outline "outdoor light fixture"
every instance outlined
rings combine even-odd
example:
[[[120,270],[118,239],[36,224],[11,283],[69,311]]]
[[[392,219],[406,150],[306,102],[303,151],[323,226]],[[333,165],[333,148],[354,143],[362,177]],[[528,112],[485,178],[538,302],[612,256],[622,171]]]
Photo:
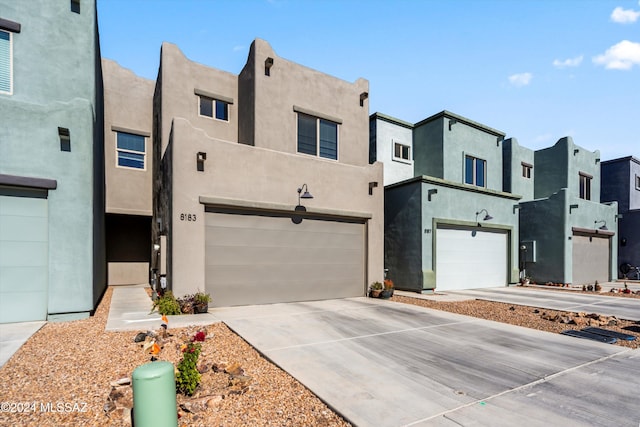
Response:
[[[368,92],[362,92],[360,95],[360,105],[361,107],[364,106],[364,102],[369,96]]]
[[[599,223],[603,223],[604,224],[597,229],[601,230],[605,231],[609,229],[606,226],[606,221],[604,220],[598,220],[593,223],[596,225]]]
[[[298,197],[298,205],[301,205],[300,200],[301,199],[313,199],[313,197],[308,191],[308,187],[306,183],[301,186],[301,187],[297,189]],[[304,188],[304,192],[303,194],[303,190]]]
[[[485,209],[479,210],[481,211],[476,212],[476,223],[479,215],[483,212],[487,213],[486,214],[483,219],[483,221],[488,221],[493,219],[493,217],[489,215],[488,211]]]
[[[457,123],[459,122],[457,120],[452,118],[453,119],[449,119],[449,131],[453,130],[452,129],[452,126],[456,124]]]

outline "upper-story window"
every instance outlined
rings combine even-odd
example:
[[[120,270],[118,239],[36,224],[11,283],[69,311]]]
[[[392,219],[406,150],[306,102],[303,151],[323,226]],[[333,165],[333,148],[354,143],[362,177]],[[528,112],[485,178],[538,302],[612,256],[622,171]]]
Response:
[[[12,82],[13,84],[12,49],[12,33],[7,31],[0,30],[0,93],[7,94],[12,94],[13,87]]]
[[[228,121],[229,119],[229,103],[225,101],[212,98],[203,95],[199,95],[199,114],[202,116],[214,118],[214,117],[219,120]]]
[[[80,0],[70,0],[70,9],[72,12],[80,14],[81,10],[80,4]]]
[[[399,161],[410,162],[411,160],[411,146],[395,141],[393,143],[394,154],[393,152],[393,160]]]
[[[145,161],[146,159],[145,140],[144,136],[118,131],[116,134],[117,142],[116,146],[117,154],[117,166],[138,169],[146,169]]]
[[[532,165],[524,162],[521,163],[522,169],[522,176],[525,178],[530,179],[533,167]]]
[[[640,177],[639,175],[635,175],[635,186],[636,190],[640,190]]]
[[[579,198],[586,200],[591,200],[591,186],[592,176],[585,173],[579,172]]]
[[[319,155],[320,157],[337,160],[338,156],[338,123],[299,112],[298,113],[298,125],[297,152],[312,155]]]
[[[465,158],[465,183],[470,184],[481,187],[486,187],[486,161],[472,156],[466,155]]]

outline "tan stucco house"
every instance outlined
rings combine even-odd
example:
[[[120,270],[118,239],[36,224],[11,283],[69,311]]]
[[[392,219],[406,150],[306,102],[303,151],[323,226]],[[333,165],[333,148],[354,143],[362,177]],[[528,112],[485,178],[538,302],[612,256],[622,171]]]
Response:
[[[151,284],[166,284],[177,296],[202,291],[210,292],[215,306],[314,300],[365,295],[369,282],[383,279],[383,164],[369,164],[368,81],[347,82],[281,58],[266,41],[256,39],[251,46],[247,62],[238,76],[188,60],[175,44],[163,43],[157,82],[139,78],[111,61],[103,60],[105,87],[105,146],[107,221],[110,284],[137,283],[150,274]]]

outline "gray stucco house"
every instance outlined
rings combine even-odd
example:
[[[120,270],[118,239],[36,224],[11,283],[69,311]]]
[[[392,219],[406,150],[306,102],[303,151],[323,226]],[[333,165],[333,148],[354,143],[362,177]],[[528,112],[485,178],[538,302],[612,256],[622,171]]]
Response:
[[[90,315],[105,288],[104,272],[102,104],[100,65],[95,3],[63,0],[17,1],[0,0],[0,143],[0,323],[53,319],[71,319]]]
[[[460,289],[508,285],[518,281],[518,195],[503,191],[503,161],[502,148],[504,133],[450,112],[444,111],[413,125],[379,114],[370,116],[371,142],[371,160],[385,161],[385,176],[390,177],[385,188],[385,266],[398,288],[420,292],[432,290]],[[387,175],[387,164],[392,172]]]
[[[385,163],[385,266],[399,289],[422,291],[502,286],[517,282],[524,274],[536,281],[583,284],[616,279],[617,248],[611,241],[616,234],[617,206],[615,202],[600,204],[600,157],[598,152],[590,152],[574,144],[571,138],[562,138],[553,147],[536,151],[520,146],[515,138],[505,139],[504,133],[444,110],[414,125],[377,113],[370,117],[370,159]]]
[[[629,278],[640,279],[634,270],[628,271],[628,265],[640,268],[640,159],[631,156],[607,161],[601,163],[601,198],[603,202],[618,201],[618,265],[620,278]]]

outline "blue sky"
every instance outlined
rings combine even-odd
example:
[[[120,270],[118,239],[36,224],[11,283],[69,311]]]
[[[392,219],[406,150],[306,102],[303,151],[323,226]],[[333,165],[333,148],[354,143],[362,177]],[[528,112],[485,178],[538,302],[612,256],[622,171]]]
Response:
[[[550,146],[563,136],[572,136],[575,143],[589,150],[600,150],[602,160],[631,155],[640,158],[640,2],[636,0],[412,0],[388,1],[377,0],[97,0],[102,56],[114,60],[142,77],[156,78],[161,42],[166,41],[177,44],[187,57],[202,64],[238,74],[245,62],[253,38],[267,39],[279,56],[351,82],[362,76],[370,82],[370,113],[379,112],[414,123],[445,109],[506,133],[533,150]]]

